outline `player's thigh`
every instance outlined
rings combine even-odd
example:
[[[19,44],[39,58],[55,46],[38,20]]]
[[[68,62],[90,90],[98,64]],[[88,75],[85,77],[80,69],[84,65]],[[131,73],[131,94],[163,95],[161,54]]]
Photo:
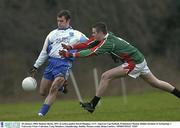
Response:
[[[44,77],[41,79],[40,88],[40,92],[43,96],[44,93],[48,93],[53,81],[46,79]]]
[[[128,69],[124,69],[121,65],[119,66],[114,68],[107,71],[103,73],[102,77],[105,77],[111,79],[115,78],[122,77],[126,76],[129,70]]]

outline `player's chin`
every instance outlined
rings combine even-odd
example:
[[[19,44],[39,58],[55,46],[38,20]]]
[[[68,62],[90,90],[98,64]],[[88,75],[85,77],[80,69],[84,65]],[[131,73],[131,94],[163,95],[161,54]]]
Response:
[[[67,27],[60,25],[58,25],[58,28],[61,29],[65,29]]]

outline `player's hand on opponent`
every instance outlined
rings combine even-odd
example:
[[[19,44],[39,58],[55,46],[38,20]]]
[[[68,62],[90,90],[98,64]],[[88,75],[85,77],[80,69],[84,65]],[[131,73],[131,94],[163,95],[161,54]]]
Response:
[[[33,66],[29,71],[29,75],[32,77],[34,77],[36,72],[37,72],[37,68]]]
[[[61,44],[63,48],[64,49],[71,50],[72,48],[72,46],[64,44]]]
[[[60,52],[59,50],[59,55],[63,57],[68,58],[73,57],[73,54],[68,52],[69,51],[62,50]]]

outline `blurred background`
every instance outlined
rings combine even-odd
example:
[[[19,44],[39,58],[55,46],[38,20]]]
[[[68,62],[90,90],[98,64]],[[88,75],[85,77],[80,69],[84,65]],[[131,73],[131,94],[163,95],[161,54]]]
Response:
[[[57,27],[56,22],[56,14],[63,9],[69,9],[72,14],[71,24],[73,28],[82,32],[89,37],[91,34],[91,26],[98,21],[102,21],[106,22],[110,31],[129,42],[140,50],[145,56],[151,71],[159,78],[171,83],[175,86],[180,89],[180,81],[179,77],[180,73],[180,11],[180,0],[118,0],[114,1],[110,0],[93,0],[89,1],[85,0],[0,0],[0,68],[0,103],[7,102],[38,101],[42,99],[38,92],[39,86],[36,91],[28,92],[23,91],[21,85],[22,80],[28,75],[28,71],[32,66],[37,58],[42,48],[45,39],[48,33]],[[83,59],[77,59],[74,63],[72,70],[74,74],[82,96],[83,98],[92,97],[95,93],[95,86],[93,76],[93,68],[97,68],[99,79],[103,72],[116,66],[109,56],[100,56],[98,57]],[[142,93],[149,91],[158,91],[148,85],[142,80],[139,78],[137,80],[127,77],[125,81],[128,95]],[[120,78],[111,83],[111,85],[104,95],[109,96],[122,95],[122,88]],[[69,79],[69,93],[65,95],[59,95],[59,98],[66,99],[76,99],[76,94],[72,85],[71,79]],[[39,84],[45,64],[38,71],[36,78]]]

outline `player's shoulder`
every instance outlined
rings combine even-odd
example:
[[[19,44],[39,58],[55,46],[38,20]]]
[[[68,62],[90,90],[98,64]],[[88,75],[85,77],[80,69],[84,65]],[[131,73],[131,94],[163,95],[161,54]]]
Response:
[[[48,39],[51,39],[55,37],[58,30],[59,29],[55,29],[51,31],[50,31],[47,36]]]
[[[75,29],[72,30],[76,33],[83,33]]]
[[[83,33],[75,29],[71,29],[70,32],[71,33],[77,36],[77,35],[81,36],[79,35],[83,35]]]
[[[55,29],[51,31],[50,31],[48,35],[52,35],[56,33],[58,30],[59,29]]]

